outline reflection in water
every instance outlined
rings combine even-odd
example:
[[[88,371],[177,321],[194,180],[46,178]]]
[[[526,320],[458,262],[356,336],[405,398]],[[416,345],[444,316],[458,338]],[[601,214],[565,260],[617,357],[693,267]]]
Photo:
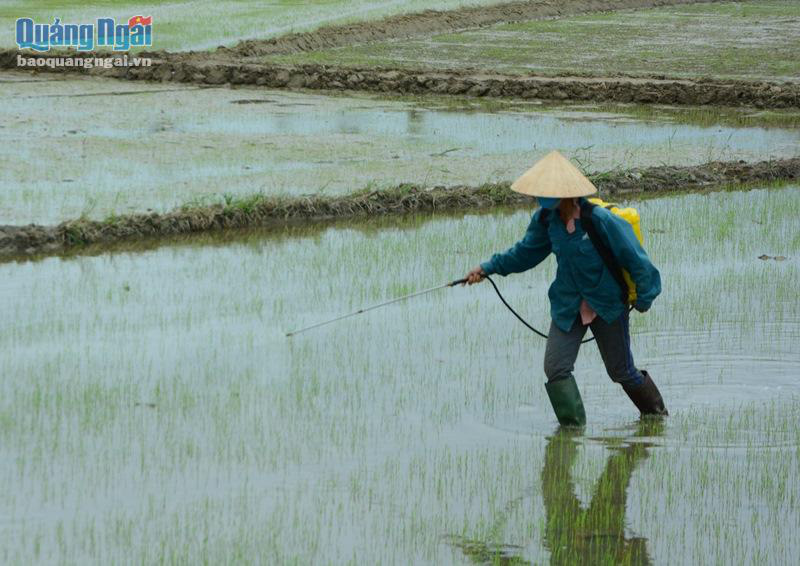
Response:
[[[425,127],[424,120],[425,118],[423,112],[416,108],[411,108],[406,111],[407,121],[406,130],[406,134],[410,136],[420,136],[425,134]]]
[[[645,538],[637,537],[625,538],[625,512],[629,482],[635,468],[647,455],[648,444],[638,442],[616,445],[606,441],[613,452],[596,484],[588,509],[583,509],[576,495],[570,471],[577,454],[577,445],[574,438],[579,432],[561,428],[548,442],[542,474],[542,490],[547,518],[545,536],[545,545],[551,553],[551,564],[650,564]],[[643,419],[639,423],[635,436],[657,436],[663,432],[662,420]]]
[[[588,508],[583,508],[576,495],[571,470],[578,453],[577,439],[582,434],[580,429],[561,428],[548,439],[541,479],[546,518],[544,545],[550,553],[550,565],[605,564],[642,565],[651,563],[647,548],[647,539],[640,537],[625,537],[625,514],[628,488],[632,474],[640,462],[647,458],[649,444],[645,442],[626,442],[622,439],[593,438],[606,444],[613,453],[608,459],[604,470],[596,484]],[[469,559],[476,563],[507,564],[530,564],[519,555],[522,547],[510,545],[497,545],[473,540],[451,539],[451,543],[460,548]],[[663,420],[657,419],[640,419],[634,437],[646,437],[661,436],[663,432]],[[521,503],[523,497],[510,504],[499,521],[504,522],[511,509]]]

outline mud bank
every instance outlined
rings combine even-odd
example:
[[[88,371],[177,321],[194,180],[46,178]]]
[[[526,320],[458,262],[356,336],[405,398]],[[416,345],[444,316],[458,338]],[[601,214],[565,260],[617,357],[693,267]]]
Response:
[[[249,40],[240,42],[233,49],[219,48],[218,52],[228,52],[244,57],[284,54],[386,40],[403,38],[489,26],[494,24],[556,17],[594,12],[646,8],[661,6],[718,2],[722,0],[582,0],[550,1],[537,0],[511,2],[488,6],[474,6],[448,11],[427,10],[423,12],[392,16],[378,21],[329,26],[310,32],[290,34],[267,40]]]
[[[456,70],[438,71],[368,68],[344,68],[313,65],[278,67],[244,65],[236,67],[217,65],[209,67],[196,67],[191,71],[182,64],[165,67],[131,71],[139,78],[211,84],[253,84],[275,88],[304,88],[316,90],[352,90],[391,94],[430,94],[519,99],[685,105],[750,106],[761,108],[800,108],[800,84],[706,79],[691,80],[663,78],[638,79],[625,77],[519,76]]]
[[[478,186],[428,187],[406,184],[382,191],[366,191],[342,197],[311,196],[296,198],[279,198],[256,195],[224,205],[186,207],[164,214],[153,213],[118,216],[100,222],[80,219],[53,226],[0,226],[0,257],[14,257],[44,253],[57,253],[71,248],[93,244],[111,244],[117,242],[246,227],[286,225],[290,223],[327,220],[335,218],[361,218],[380,215],[476,209],[504,205],[531,205],[531,199],[511,191],[508,182]],[[692,167],[667,166],[590,175],[602,195],[608,197],[645,193],[709,189],[733,184],[740,185],[779,181],[795,181],[800,179],[800,158],[752,163],[738,162],[714,162]]]
[[[417,95],[432,94],[534,100],[633,103],[645,104],[743,106],[771,109],[800,108],[800,84],[790,83],[739,81],[735,80],[564,76],[527,76],[485,73],[478,70],[425,70],[303,65],[239,64],[204,57],[186,58],[182,55],[168,55],[163,59],[155,59],[150,67],[130,67],[94,68],[88,72],[80,66],[51,68],[44,66],[37,70],[60,73],[79,73],[120,79],[186,83],[206,85],[247,85],[271,88],[306,89],[325,91],[357,91],[401,95]],[[17,70],[17,50],[0,50],[0,69]],[[64,58],[63,55],[34,55],[35,59]]]

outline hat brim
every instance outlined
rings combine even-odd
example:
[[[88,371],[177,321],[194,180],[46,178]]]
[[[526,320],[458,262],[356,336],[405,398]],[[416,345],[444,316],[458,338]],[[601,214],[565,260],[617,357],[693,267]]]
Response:
[[[553,151],[539,161],[511,185],[511,189],[519,193],[531,196],[557,198],[573,198],[587,196],[598,192],[594,184],[576,167],[567,159],[557,151]]]

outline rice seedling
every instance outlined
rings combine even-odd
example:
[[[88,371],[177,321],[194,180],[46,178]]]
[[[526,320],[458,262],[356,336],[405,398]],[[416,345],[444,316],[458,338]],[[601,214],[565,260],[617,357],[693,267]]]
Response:
[[[538,564],[582,555],[595,541],[608,556],[623,550],[656,563],[787,563],[796,555],[800,492],[794,480],[800,470],[800,392],[795,375],[800,356],[798,187],[677,196],[634,202],[642,214],[646,245],[664,280],[664,292],[649,313],[632,318],[636,362],[656,375],[672,414],[660,428],[638,428],[635,409],[605,374],[597,350],[585,345],[576,368],[590,422],[582,436],[558,434],[543,388],[543,343],[511,318],[488,287],[453,288],[288,340],[284,331],[461,275],[470,265],[518,239],[530,217],[527,211],[390,219],[318,229],[291,228],[276,236],[255,232],[187,240],[158,248],[0,264],[2,322],[0,331],[0,421],[0,513],[4,518],[0,562],[112,563],[116,562],[447,563],[506,558]],[[535,270],[499,281],[508,299],[529,319],[544,325],[549,317],[545,292],[556,268],[551,258]],[[610,490],[625,499],[603,499]]]

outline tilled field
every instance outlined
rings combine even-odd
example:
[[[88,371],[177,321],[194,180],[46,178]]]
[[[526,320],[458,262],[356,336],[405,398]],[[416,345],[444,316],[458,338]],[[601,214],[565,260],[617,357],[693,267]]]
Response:
[[[533,19],[447,33],[430,34],[413,38],[361,43],[345,46],[259,57],[262,62],[358,67],[394,67],[412,69],[442,70],[475,68],[499,73],[609,77],[623,76],[644,77],[660,76],[693,79],[701,77],[755,81],[800,82],[796,57],[800,44],[800,6],[791,0],[750,1],[683,4],[640,10],[623,9],[548,19]]]
[[[490,26],[498,23],[562,17],[568,15],[616,10],[644,9],[660,6],[718,2],[722,0],[564,0],[557,2],[542,0],[508,2],[489,6],[472,6],[448,11],[432,10],[389,17],[377,22],[364,22],[326,27],[310,32],[291,34],[268,40],[250,40],[241,42],[232,50],[238,55],[248,57],[314,51],[322,49],[387,40],[421,36],[437,33]]]
[[[377,65],[341,65],[349,59],[334,52],[327,58],[316,50],[368,42],[368,49],[376,49],[372,42],[492,25],[497,23],[556,17],[578,13],[697,3],[680,1],[627,0],[623,2],[596,0],[575,0],[569,3],[523,2],[439,12],[433,11],[395,16],[379,21],[327,27],[311,32],[288,35],[273,39],[245,41],[233,48],[220,48],[213,52],[161,52],[140,53],[154,58],[151,67],[94,68],[89,73],[124,79],[218,85],[222,84],[263,86],[271,88],[312,89],[331,91],[354,90],[395,94],[428,94],[548,100],[693,105],[752,106],[760,108],[800,108],[800,82],[775,80],[741,80],[719,77],[698,77],[648,73],[638,77],[624,76],[624,69],[595,75],[573,69],[545,75],[496,72],[496,65],[467,69],[440,65],[434,69],[386,65],[394,59],[389,57]],[[0,68],[13,69],[17,67],[17,50],[2,50],[0,54]],[[264,56],[301,53],[312,53],[301,56],[298,63],[288,64]],[[81,67],[54,69],[60,72],[86,72]],[[65,54],[32,55],[36,59],[58,58]],[[322,57],[325,63],[303,63]],[[731,51],[731,57],[746,57]]]

